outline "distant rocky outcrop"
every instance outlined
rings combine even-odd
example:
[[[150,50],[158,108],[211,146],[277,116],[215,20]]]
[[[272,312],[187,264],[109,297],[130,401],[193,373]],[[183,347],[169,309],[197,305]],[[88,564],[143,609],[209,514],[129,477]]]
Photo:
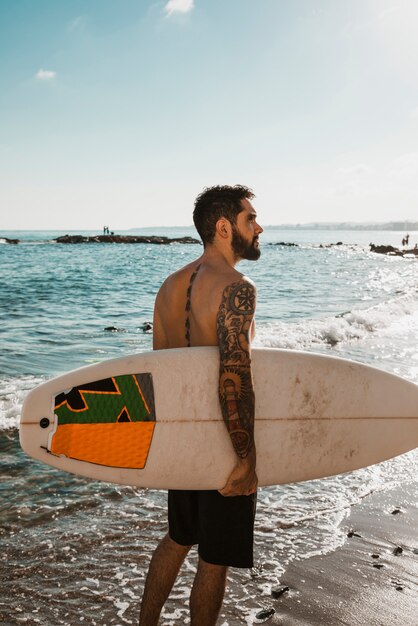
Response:
[[[136,244],[140,243],[166,245],[171,243],[194,244],[200,244],[198,240],[188,236],[176,238],[171,238],[163,236],[143,236],[121,235],[101,235],[93,236],[71,235],[66,234],[53,240],[57,243],[65,244],[96,243],[128,243]]]
[[[283,242],[277,242],[269,244],[272,245],[277,246],[294,247],[298,247],[298,245],[297,243],[289,242],[285,242],[281,241]]]
[[[0,237],[0,241],[3,241],[8,244],[18,244],[20,240],[18,239],[12,239],[5,237]]]
[[[344,243],[340,241],[336,243],[325,244],[321,244],[320,243],[319,248],[332,248],[336,246],[342,246],[343,244]]]
[[[371,243],[370,246],[370,251],[375,253],[388,255],[395,256],[407,256],[414,255],[418,257],[418,248],[402,250],[390,245],[375,245]]]

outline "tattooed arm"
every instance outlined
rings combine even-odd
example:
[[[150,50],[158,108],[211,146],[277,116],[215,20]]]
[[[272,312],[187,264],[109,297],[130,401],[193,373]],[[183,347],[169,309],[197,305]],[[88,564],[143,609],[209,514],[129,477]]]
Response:
[[[251,367],[250,342],[256,302],[255,288],[250,282],[243,280],[227,285],[224,290],[217,318],[217,331],[220,354],[219,396],[223,417],[238,459],[237,464],[220,493],[225,496],[246,495],[255,492],[257,485],[257,478],[255,472],[256,461],[254,439],[254,394]]]

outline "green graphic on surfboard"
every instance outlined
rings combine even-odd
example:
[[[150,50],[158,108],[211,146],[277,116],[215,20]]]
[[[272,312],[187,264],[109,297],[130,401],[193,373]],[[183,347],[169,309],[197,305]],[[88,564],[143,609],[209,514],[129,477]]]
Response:
[[[56,396],[54,412],[58,420],[58,425],[51,442],[50,449],[52,453],[103,465],[108,465],[116,467],[143,468],[146,462],[155,424],[155,411],[152,378],[151,373],[117,376],[74,387],[68,393],[61,393]]]

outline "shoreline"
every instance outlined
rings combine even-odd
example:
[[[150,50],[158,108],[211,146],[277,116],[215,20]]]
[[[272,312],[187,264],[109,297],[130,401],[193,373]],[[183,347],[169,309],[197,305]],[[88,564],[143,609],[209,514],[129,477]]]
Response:
[[[318,625],[343,626],[391,626],[396,623],[408,625],[415,623],[418,608],[417,591],[418,569],[418,482],[411,482],[369,495],[360,503],[353,506],[348,516],[340,526],[348,536],[343,545],[330,553],[292,562],[280,579],[280,584],[271,591],[278,593],[281,589],[289,587],[276,598],[265,603],[276,611],[270,618],[253,622],[287,626],[314,626]]]

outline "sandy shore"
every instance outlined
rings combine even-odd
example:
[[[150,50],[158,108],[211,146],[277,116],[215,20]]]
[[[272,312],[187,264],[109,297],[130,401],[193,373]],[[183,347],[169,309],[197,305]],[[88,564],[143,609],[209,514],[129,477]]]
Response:
[[[375,494],[364,499],[362,503],[354,506],[342,526],[347,534],[347,539],[344,545],[332,553],[292,563],[281,579],[280,585],[290,588],[279,597],[270,601],[276,613],[262,623],[289,626],[327,625],[332,626],[393,626],[398,623],[404,626],[418,626],[418,481]]]

